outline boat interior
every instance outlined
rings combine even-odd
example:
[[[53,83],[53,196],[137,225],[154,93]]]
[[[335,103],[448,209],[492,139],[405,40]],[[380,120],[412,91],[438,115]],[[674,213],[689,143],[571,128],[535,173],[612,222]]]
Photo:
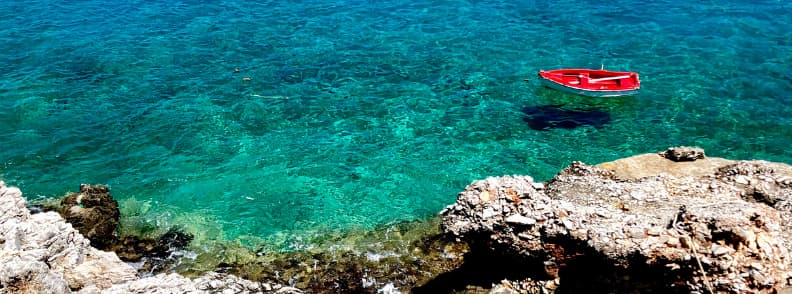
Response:
[[[578,85],[582,87],[595,87],[601,89],[616,89],[620,88],[631,87],[635,84],[634,79],[629,75],[611,76],[613,75],[601,75],[594,73],[566,73],[559,76],[561,78],[562,82],[571,85]]]

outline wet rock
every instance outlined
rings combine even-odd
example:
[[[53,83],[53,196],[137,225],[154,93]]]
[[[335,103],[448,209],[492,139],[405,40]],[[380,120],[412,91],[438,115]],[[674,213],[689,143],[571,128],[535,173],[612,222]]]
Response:
[[[173,264],[178,263],[178,257],[175,253],[179,250],[186,248],[194,237],[176,228],[172,228],[157,239],[149,238],[143,238],[131,235],[123,236],[114,244],[109,249],[117,254],[122,260],[130,262],[144,262],[139,271],[146,273],[159,273],[167,269]]]
[[[703,151],[672,147],[665,156],[674,157],[674,162],[650,153],[596,166],[574,162],[545,184],[544,189],[536,190],[529,177],[507,176],[474,182],[458,195],[456,203],[443,210],[442,230],[451,237],[469,243],[473,254],[506,254],[525,260],[523,267],[531,268],[555,263],[560,283],[556,290],[564,293],[625,292],[687,293],[708,291],[770,293],[785,288],[792,263],[790,258],[792,207],[792,187],[783,183],[792,176],[792,166],[761,161],[734,161],[703,157]],[[507,279],[514,285],[527,281],[526,285],[549,285],[547,274],[536,273]],[[520,218],[543,219],[528,227],[510,216],[505,211],[520,211]],[[480,202],[480,191],[487,191],[490,201]],[[514,193],[525,196],[518,202],[508,200]]]
[[[165,234],[157,239],[151,238],[143,238],[136,236],[122,236],[119,241],[112,245],[109,249],[117,254],[121,260],[128,262],[133,262],[137,264],[137,269],[140,274],[145,276],[171,271],[174,266],[178,265],[184,252],[180,250],[186,249],[193,236],[183,233],[176,229],[171,229]],[[177,236],[178,240],[172,240],[173,236]]]
[[[108,186],[94,186],[81,184],[79,193],[71,193],[62,199],[60,207],[58,211],[62,217],[83,235],[90,240],[92,246],[101,249],[106,249],[116,241],[116,231],[120,214],[117,202],[110,195]]]
[[[159,238],[158,242],[159,246],[163,248],[176,249],[181,249],[187,247],[193,239],[193,235],[186,233],[181,230],[177,228],[171,228]]]
[[[448,282],[445,278],[439,278],[440,282],[435,281],[426,291],[411,291],[416,287],[427,284],[434,277],[450,272],[460,272],[455,269],[461,264],[463,256],[468,250],[466,245],[454,242],[439,233],[439,217],[429,221],[409,222],[386,226],[379,229],[345,233],[314,245],[323,248],[302,251],[276,252],[264,249],[253,257],[244,255],[240,252],[228,254],[235,249],[220,249],[226,256],[212,256],[214,262],[220,259],[216,266],[220,271],[250,280],[261,281],[263,288],[270,288],[274,291],[285,291],[289,288],[278,288],[272,285],[287,285],[313,293],[444,293],[448,291],[431,291],[438,288],[445,289]],[[497,268],[491,272],[504,272],[497,267],[503,267],[503,263],[493,263],[486,266]],[[473,279],[448,278],[456,283],[464,283]],[[362,241],[366,244],[350,245],[354,240]],[[180,266],[191,268],[202,267],[186,264]],[[199,255],[195,260],[201,260],[203,255]],[[330,250],[323,247],[330,246]]]

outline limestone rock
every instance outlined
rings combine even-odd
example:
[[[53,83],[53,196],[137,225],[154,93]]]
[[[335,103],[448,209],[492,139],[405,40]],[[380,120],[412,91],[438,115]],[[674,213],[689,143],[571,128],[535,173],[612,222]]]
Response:
[[[69,292],[60,290],[79,289],[87,285],[95,285],[100,288],[106,288],[114,284],[126,282],[135,279],[135,270],[120,260],[114,254],[100,251],[90,246],[89,242],[55,212],[40,213],[33,215],[25,208],[25,201],[17,188],[6,187],[4,183],[0,181],[0,241],[3,245],[0,249],[0,278],[1,288],[16,289],[24,293],[23,288],[36,293],[38,289],[48,289],[41,292]]]
[[[694,161],[672,161],[651,153],[595,166],[575,161],[537,191],[531,177],[507,176],[474,182],[458,195],[456,203],[443,210],[442,229],[446,234],[469,243],[474,250],[507,253],[535,263],[525,264],[525,268],[540,268],[545,264],[558,264],[561,289],[565,292],[643,292],[707,292],[710,287],[715,291],[732,292],[772,293],[786,287],[792,263],[789,252],[792,248],[792,166],[761,161],[732,161],[708,157]],[[676,158],[703,158],[703,152],[673,149]],[[542,281],[548,276],[525,276],[523,281]],[[481,201],[480,193],[488,192],[489,201]],[[515,193],[522,196],[520,201],[509,201]],[[525,219],[537,220],[529,226],[524,223]]]
[[[699,148],[687,147],[682,146],[680,147],[674,147],[668,148],[665,152],[659,153],[664,157],[668,159],[676,162],[689,161],[694,161],[699,159],[703,159],[706,157],[703,149]]]
[[[657,176],[663,174],[678,177],[699,177],[713,174],[720,168],[734,163],[734,161],[726,159],[709,157],[698,159],[694,161],[676,161],[670,160],[662,154],[642,154],[609,162],[598,164],[597,167],[613,172],[615,177],[626,180]]]
[[[0,293],[25,293],[65,293],[69,292],[69,286],[59,274],[49,271],[46,263],[32,258],[31,256],[17,256],[8,258],[7,256],[0,256],[0,260],[4,261],[0,265]]]
[[[147,293],[264,293],[265,290],[260,283],[250,281],[231,275],[209,272],[193,280],[188,279],[180,275],[174,273],[168,274],[161,274],[114,286],[105,290],[100,290],[95,287],[86,288],[79,292],[82,294],[95,294],[102,293],[109,294],[116,293],[121,294],[134,293],[138,293],[142,294]],[[268,293],[302,293],[302,291],[293,288],[280,286],[277,286],[266,291]],[[291,289],[291,292],[276,292],[283,289]]]
[[[134,268],[120,260],[115,253],[102,251],[90,246],[90,242],[55,212],[44,212],[31,215],[20,190],[13,187],[8,187],[0,180],[0,293],[81,293],[302,293],[300,290],[275,284],[263,284],[242,279],[232,275],[209,272],[198,278],[191,280],[177,274],[165,274],[139,279]],[[76,201],[84,206],[97,207],[98,203],[106,203],[107,199],[103,198],[107,191],[102,189],[98,190],[83,186],[81,193],[88,193],[85,202],[81,199]],[[183,246],[192,239],[177,233],[168,233],[161,240],[163,246]],[[91,227],[86,230],[94,231]]]

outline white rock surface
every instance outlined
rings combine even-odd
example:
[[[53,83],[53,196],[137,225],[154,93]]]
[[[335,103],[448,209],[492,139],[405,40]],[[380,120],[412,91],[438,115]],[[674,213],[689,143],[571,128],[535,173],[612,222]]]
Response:
[[[269,293],[302,293],[299,289],[279,285],[261,284],[230,275],[211,272],[193,280],[174,273],[142,278],[137,277],[136,270],[119,259],[115,253],[101,251],[90,246],[90,242],[55,212],[40,213],[31,215],[20,190],[14,187],[8,187],[0,180],[0,294],[13,293],[159,293],[261,293],[265,290]]]
[[[130,266],[121,261],[114,253],[100,251],[90,246],[88,241],[67,223],[55,212],[42,213],[31,215],[29,210],[25,207],[25,201],[19,188],[7,187],[0,181],[0,243],[2,247],[0,251],[0,284],[11,293],[28,291],[37,292],[67,292],[71,289],[80,289],[88,285],[94,285],[101,289],[107,288],[113,285],[136,279],[136,271]]]
[[[475,181],[459,194],[457,202],[442,211],[444,232],[477,248],[503,254],[509,254],[534,262],[538,260],[559,265],[567,275],[580,279],[601,274],[586,283],[601,283],[595,286],[566,279],[566,291],[575,292],[586,287],[612,287],[613,292],[645,291],[641,288],[702,292],[709,288],[726,293],[773,293],[789,286],[792,269],[792,186],[784,183],[792,176],[792,166],[762,161],[735,161],[703,157],[703,150],[671,148],[668,152],[683,160],[673,161],[656,154],[641,155],[595,166],[575,162],[538,189],[530,177],[511,176]],[[553,278],[558,269],[547,270],[546,276],[527,277],[523,284],[538,284],[530,278]],[[592,273],[590,267],[604,267],[608,267]]]

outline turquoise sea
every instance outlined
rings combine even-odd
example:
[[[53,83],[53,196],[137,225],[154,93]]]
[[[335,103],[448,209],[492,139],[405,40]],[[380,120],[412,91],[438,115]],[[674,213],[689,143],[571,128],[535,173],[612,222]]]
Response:
[[[303,249],[328,232],[344,232],[433,217],[473,180],[509,174],[526,174],[544,182],[573,160],[596,163],[679,145],[700,146],[711,156],[792,162],[792,1],[541,1],[372,1],[350,0],[326,1],[93,1],[3,1],[0,11],[0,179],[21,188],[31,200],[51,199],[78,189],[80,183],[107,184],[120,203],[126,226],[183,226],[199,240],[239,240],[245,244]],[[609,99],[584,98],[541,88],[535,77],[539,69],[603,66],[607,69],[635,71],[641,74],[642,90],[637,96]]]

